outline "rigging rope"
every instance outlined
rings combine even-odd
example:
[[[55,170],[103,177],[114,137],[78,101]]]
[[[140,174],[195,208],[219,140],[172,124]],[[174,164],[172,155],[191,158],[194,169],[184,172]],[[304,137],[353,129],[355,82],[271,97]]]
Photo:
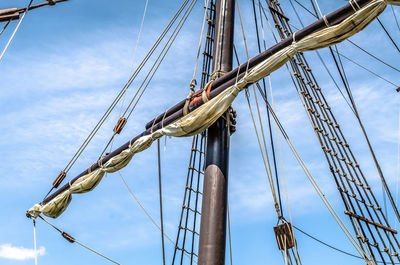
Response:
[[[364,259],[361,257],[356,255],[340,249],[333,246],[307,233],[301,229],[294,225],[292,226],[298,231],[310,238],[332,249],[347,255],[350,256],[360,259]]]
[[[135,65],[137,51],[141,36],[144,24],[145,18],[147,12],[147,8],[148,6],[149,0],[146,0],[145,6],[143,14],[139,31],[135,47],[132,62],[132,67],[134,67],[134,63]]]
[[[161,169],[161,163],[160,144],[160,139],[157,139],[157,144],[158,164],[158,171],[159,191],[159,195],[160,213],[161,233],[162,245],[162,249],[163,265],[165,265],[165,256],[164,237],[164,228],[163,215],[162,196],[162,188]]]
[[[394,9],[392,5],[391,4],[391,9],[396,23],[397,27],[399,30],[400,32],[400,25],[396,14]]]
[[[253,84],[254,95],[257,106],[258,114],[259,121],[261,129],[263,142],[265,148],[263,149],[255,120],[251,106],[249,95],[249,91],[246,87],[245,94],[251,115],[259,146],[267,176],[270,187],[274,201],[274,205],[277,212],[278,216],[280,216],[280,212],[279,204],[276,193],[275,188],[274,180],[273,180],[268,151],[266,144],[265,136],[260,112],[256,92]],[[238,12],[242,31],[243,40],[246,52],[247,60],[249,63],[249,56],[246,38],[240,9],[239,1],[237,1]],[[237,54],[235,53],[238,65],[239,65]]]
[[[202,27],[199,41],[196,59],[193,75],[192,80],[190,86],[192,92],[194,92],[194,88],[196,84],[196,76],[197,70],[200,54],[203,38],[205,25],[207,18],[208,8],[210,0],[205,0],[205,5],[204,7],[205,11],[204,13]]]
[[[341,53],[334,51],[336,53],[342,57],[365,70],[379,78],[391,85],[395,87],[396,88],[400,87],[399,86],[378,74],[364,66],[363,66],[355,61],[353,60]]]
[[[133,103],[135,99],[136,95],[135,96],[131,101],[123,114],[123,116],[125,116],[129,109],[132,104],[133,104],[133,105],[127,116],[127,120],[132,114],[132,113],[143,94],[147,88],[150,82],[154,76],[159,67],[175,40],[186,21],[190,14],[197,0],[192,0],[180,21],[179,21],[177,26],[168,40],[167,43],[160,53],[153,65],[146,76],[139,89],[138,90],[139,92],[142,88],[144,84],[144,87],[138,98],[134,104]],[[151,71],[153,71],[154,72],[150,75]],[[147,79],[147,84],[146,82]]]
[[[284,220],[282,212],[282,208],[277,171],[275,155],[274,153],[274,163],[277,183],[277,187],[279,196],[279,206],[277,202],[275,187],[272,176],[271,167],[269,159],[268,150],[266,144],[265,137],[261,115],[256,92],[254,84],[253,86],[254,96],[257,108],[257,111],[263,139],[264,149],[267,158],[269,173],[266,167],[266,172],[268,177],[271,189],[272,194],[275,202],[275,206],[278,216],[279,220]],[[259,136],[253,113],[250,102],[248,93],[248,89],[246,89],[246,97],[248,104],[257,138],[263,159],[265,168],[266,166],[265,159],[263,153]],[[292,264],[291,257],[290,253],[286,250],[286,243],[284,255],[282,251],[284,262],[287,264],[289,258],[290,264]],[[253,0],[253,15],[254,13],[258,41],[259,51],[261,51],[258,32],[258,25],[256,17],[255,8],[255,4]],[[294,256],[297,264],[302,264],[297,249],[296,243],[295,246],[295,251],[291,250]],[[243,39],[246,49],[247,56],[248,55],[247,44],[243,28],[243,24],[241,19]],[[269,121],[270,134],[271,138],[272,149],[273,147],[272,134],[272,127]],[[238,57],[235,48],[234,50],[235,54],[238,63],[239,65]],[[293,234],[291,232],[292,242],[295,242]],[[238,6],[239,14],[240,19],[241,17],[240,8]],[[256,83],[260,91],[261,89],[260,84]],[[264,91],[266,91],[265,82],[264,83]],[[261,20],[262,29],[263,29],[262,18]],[[267,112],[269,115],[269,110],[267,106]],[[265,39],[264,37],[264,49],[265,47]],[[263,38],[265,35],[263,30],[263,32]],[[260,0],[259,3],[261,5]]]
[[[1,31],[0,30],[0,35],[3,33],[10,23],[11,21],[10,19],[5,25]]]
[[[124,117],[130,108],[129,114],[126,116],[126,121],[129,119],[140,100],[147,88],[158,69],[168,52],[190,14],[197,0],[191,0],[193,1],[189,4],[189,8],[187,9],[165,45],[159,55],[156,59],[148,73],[128,105],[122,115]],[[115,131],[114,133],[99,156],[99,160],[100,160],[117,133]]]
[[[286,23],[288,22],[283,20],[287,18],[283,15],[278,17],[277,15],[273,13],[273,14],[277,29],[279,29],[281,38],[287,37],[283,34],[282,30],[283,32],[282,26],[278,25],[279,20],[281,23],[286,22]],[[300,61],[299,65],[301,65],[304,73],[308,73],[308,71],[309,71],[311,75],[311,70],[310,70],[308,65],[304,65],[304,63]],[[279,8],[278,13],[283,14],[283,12],[278,3],[277,4],[275,0],[273,3],[276,7],[274,8]],[[295,71],[296,77],[300,76],[299,74],[300,70],[294,67]],[[285,26],[285,34],[290,34],[290,31]],[[351,234],[347,231],[348,233],[344,230],[348,237],[353,239]],[[354,239],[354,243],[352,240],[351,242],[355,245],[353,246],[358,246],[358,245]],[[294,60],[291,61],[292,67],[296,66],[295,65]],[[303,56],[303,54],[299,52],[298,57]],[[356,247],[358,251],[365,253],[361,248],[359,251],[357,247]],[[293,77],[289,69],[288,69],[292,79],[293,79]],[[307,78],[308,83],[312,81]],[[303,84],[299,83],[299,85],[306,86]],[[270,27],[271,31],[273,32],[271,25]],[[271,8],[270,9],[275,7],[269,6]],[[298,90],[296,83],[295,84],[295,85]],[[337,221],[340,226],[340,222]],[[304,83],[303,79],[301,79]],[[332,211],[331,213],[334,215]],[[344,229],[343,226],[342,229]]]
[[[397,163],[396,178],[396,206],[398,206],[398,202],[399,196],[398,197],[399,192],[399,188],[400,172],[400,105],[399,103],[398,112],[398,133],[397,138],[398,144],[397,142],[398,147],[397,154],[397,158],[396,165]],[[397,229],[397,224],[399,223],[400,225],[400,222],[396,221],[398,222],[395,222],[395,229]]]
[[[33,219],[33,224],[34,240],[34,255],[35,265],[37,265],[38,264],[37,259],[38,254],[37,253],[37,246],[36,231],[36,219]]]
[[[337,83],[331,72],[326,64],[319,51],[317,50],[315,51],[319,59],[323,65],[328,74],[341,95],[353,113],[354,111],[351,105],[348,100],[345,96],[343,92]],[[304,24],[301,18],[292,1],[293,0],[289,0],[293,10],[295,13],[297,18],[302,26],[303,28],[304,26]],[[301,6],[312,14],[315,18],[319,18],[320,17],[314,14],[308,9],[302,5]],[[291,26],[297,30],[299,29],[297,28],[291,24]],[[328,48],[331,50],[331,47]]]
[[[198,244],[199,237],[198,219],[201,214],[198,209],[201,202],[201,197],[202,193],[200,192],[201,178],[204,177],[205,164],[206,130],[204,132],[193,137],[187,174],[185,189],[175,246],[174,252],[172,260],[172,265],[178,263],[183,265],[183,254],[190,255],[190,264],[196,263],[198,256],[195,249]],[[204,88],[209,83],[211,74],[211,70],[213,59],[213,48],[215,25],[215,4],[213,0],[205,0],[205,10],[197,54],[195,67],[197,68],[199,60],[206,22],[208,24],[207,29],[206,38],[202,54],[202,66],[200,88]],[[190,91],[186,102],[188,104],[191,97],[197,84],[195,76],[197,71],[195,68],[190,85]],[[180,261],[178,261],[178,250],[181,254]],[[192,205],[194,201],[194,206]]]
[[[336,58],[331,49],[332,55],[333,56],[340,75],[349,97],[354,110],[355,114],[363,133],[364,137],[367,142],[368,146],[376,167],[382,183],[384,189],[391,203],[396,216],[400,223],[400,215],[396,206],[396,204],[392,196],[389,188],[387,184],[380,166],[366,131],[360,116],[349,85],[344,68],[339,55],[339,60],[342,70],[340,71]],[[336,45],[336,54],[340,54]],[[384,202],[386,207],[386,199]],[[343,75],[341,74],[343,70]]]
[[[1,61],[4,55],[11,43],[15,36],[15,35],[19,28],[27,13],[30,6],[32,5],[33,1],[34,0],[30,0],[30,1],[24,12],[24,13],[18,23],[15,29],[6,45],[2,52],[0,56],[0,61]],[[7,26],[9,22],[8,22],[6,26]]]
[[[120,91],[106,111],[76,152],[69,162],[68,162],[63,171],[66,173],[70,170],[82,153],[106,120],[117,105],[118,103],[125,94],[130,86],[139,74],[149,60],[171,28],[175,23],[187,6],[190,0],[185,0],[175,14],[146,55],[124,86]],[[46,195],[43,200],[47,197],[54,188],[53,186]],[[179,27],[179,22],[175,29],[175,30]],[[168,43],[164,45],[164,50]],[[112,139],[107,143],[110,144]],[[106,147],[104,150],[107,150],[107,145]]]
[[[132,69],[134,66],[136,61],[136,57],[137,51],[140,41],[143,28],[146,14],[147,14],[147,9],[149,1],[150,0],[146,0],[146,1],[142,18],[141,23],[138,34],[135,46],[132,62]],[[126,98],[126,94],[125,92],[122,100],[119,114],[119,118],[122,118],[122,111]],[[113,138],[110,148],[110,153],[111,151],[114,140]]]
[[[270,162],[265,137],[261,115],[256,92],[254,84],[253,86],[254,96],[257,108],[257,111],[263,139],[264,149],[262,147],[257,127],[252,109],[250,102],[249,93],[248,89],[245,90],[245,93],[248,105],[250,111],[260,150],[263,160],[268,179],[275,204],[276,211],[278,216],[279,220],[284,220],[282,212],[282,207],[278,182],[277,183],[279,195],[279,203],[278,205],[274,181],[272,175]],[[238,7],[241,24],[243,39],[246,50],[247,58],[248,60],[248,51],[246,39],[244,31],[243,22],[242,23],[240,8],[238,2]],[[291,265],[292,263],[290,253],[287,251],[285,243],[285,250],[284,255],[282,251],[282,254],[286,265],[289,259]],[[296,263],[301,265],[301,261],[298,253],[296,243],[294,252],[292,248],[292,253],[295,257]],[[238,66],[239,62],[235,46],[234,51]],[[271,142],[272,140],[272,127],[270,123],[270,128]],[[277,181],[278,181],[277,176],[276,160],[274,160],[275,164],[276,176]],[[292,242],[294,242],[294,236],[291,232]],[[255,5],[253,5],[253,11],[255,15]],[[257,82],[256,84],[261,91],[261,88]],[[258,34],[258,25],[256,28]],[[265,155],[267,159],[267,164],[265,159]],[[265,82],[264,84],[264,92],[265,90]],[[257,26],[257,21],[255,19],[255,21]],[[264,40],[264,47],[265,45],[265,38]],[[268,107],[267,112],[269,113]],[[264,31],[263,34],[264,37]],[[258,41],[259,44],[259,38]]]
[[[284,168],[283,158],[282,153],[280,142],[279,132],[276,123],[274,123],[275,130],[277,139],[278,147],[281,165],[282,175],[284,182],[284,186],[287,204],[290,222],[293,226],[293,222],[291,210],[288,191],[287,186],[286,176]],[[271,100],[272,108],[275,111],[274,99],[273,94],[272,84],[271,80],[271,76],[268,76],[269,85],[270,89]],[[298,260],[300,260],[299,254],[298,253],[297,244],[295,244],[295,247]],[[291,232],[292,237],[292,241],[295,242],[294,234],[292,233]]]
[[[161,231],[161,227],[159,226],[155,220],[146,209],[141,202],[134,193],[133,191],[122,175],[120,171],[118,171],[119,174],[124,184],[128,190],[128,191],[132,197],[137,203],[141,209],[153,224],[158,229]],[[164,232],[164,235],[172,245],[175,245],[174,241]],[[191,257],[185,253],[189,258]]]
[[[311,235],[298,227],[297,228],[294,224],[293,227],[294,228],[301,233],[312,239],[317,242],[318,242],[323,245],[336,251],[349,256],[359,259],[364,259],[361,257],[356,255],[338,248],[319,239],[314,236]],[[377,261],[377,263],[385,263],[382,261]],[[400,263],[394,263],[396,264],[400,264]]]
[[[383,60],[374,55],[361,47],[349,39],[347,39],[347,41],[370,56],[375,59],[389,67],[398,72],[400,72],[400,69],[391,65]]]
[[[297,80],[301,88],[297,90],[309,117],[331,169],[334,178],[337,183],[339,190],[348,212],[357,212],[353,205],[357,205],[362,217],[363,212],[361,205],[365,206],[365,209],[371,219],[377,234],[380,239],[384,249],[380,249],[369,225],[366,227],[373,240],[372,244],[368,243],[363,227],[361,226],[360,219],[356,219],[349,217],[351,220],[357,235],[360,236],[360,242],[366,245],[368,252],[373,260],[376,260],[372,251],[371,246],[376,248],[383,261],[382,252],[387,252],[389,259],[393,262],[392,256],[375,224],[379,225],[381,222],[377,212],[381,209],[368,185],[366,180],[355,159],[331,111],[331,109],[325,99],[302,53],[297,56],[298,63],[292,60],[292,66],[296,74]],[[290,27],[284,24],[285,30],[285,35],[280,35],[283,37],[291,32]],[[386,230],[383,230],[391,247],[393,247],[392,242]],[[342,79],[348,92],[348,83],[345,74]],[[378,223],[374,222],[370,211],[374,212],[378,219]],[[368,200],[367,204],[361,193],[360,189],[364,192]],[[303,75],[299,74],[301,69],[304,74],[308,86],[306,86]],[[371,196],[378,208],[374,207],[369,196]],[[383,218],[387,226],[389,226],[385,217],[381,211]],[[339,68],[338,63],[337,66],[339,72],[345,70]],[[355,191],[359,194],[360,198],[357,198]],[[359,177],[358,172],[360,173],[362,178]],[[396,238],[392,235],[398,245]],[[357,179],[360,183],[355,183]],[[327,126],[329,131],[325,130]],[[347,148],[344,148],[343,142]],[[319,109],[323,112],[319,113]],[[353,169],[354,173],[349,169]],[[356,163],[356,168],[353,167]],[[347,188],[344,183],[347,183]],[[348,97],[352,100],[351,96]],[[300,69],[296,65],[301,67]],[[393,256],[396,256],[396,252]]]
[[[63,231],[51,223],[43,217],[41,215],[37,216],[42,219],[44,221],[49,225],[59,232],[62,236],[70,242],[72,243],[76,243],[81,246],[98,255],[108,260],[113,263],[120,265],[121,264],[117,262],[98,252],[82,243],[78,241],[74,238],[67,234]]]
[[[195,252],[195,235],[199,236],[197,229],[197,218],[200,213],[198,210],[199,196],[203,194],[198,190],[200,190],[201,177],[204,176],[205,158],[206,134],[204,131],[203,133],[193,137],[188,168],[182,207],[176,240],[172,263],[174,265],[177,254],[177,250],[181,252],[180,264],[183,265],[183,254],[189,255],[191,264],[197,260],[194,260],[194,256],[198,256]],[[186,248],[187,232],[189,232],[192,236],[191,244],[190,248],[191,248],[190,252],[185,249]],[[192,215],[193,222],[191,228],[188,228],[189,215]],[[195,198],[194,205],[194,210],[192,205],[191,207],[193,193]],[[180,240],[181,231],[184,237]],[[181,247],[178,246],[181,240]],[[194,183],[196,187],[194,189]]]
[[[349,240],[356,249],[368,264],[370,264],[370,262],[366,256],[365,252],[361,249],[356,241],[349,231],[348,229],[336,212],[330,202],[326,196],[322,191],[315,179],[310,172],[294,146],[275,113],[269,103],[267,102],[269,109],[270,107],[271,114],[275,121],[278,127],[289,147],[293,153],[296,159],[314,188],[321,199],[327,208]]]
[[[230,259],[230,265],[233,265],[233,258],[232,251],[231,234],[231,230],[230,217],[229,204],[229,200],[227,203],[227,213],[228,229],[228,237],[229,243]]]
[[[283,212],[282,201],[280,191],[280,186],[279,182],[277,166],[275,150],[275,146],[273,138],[272,127],[270,116],[268,108],[266,108],[267,112],[267,118],[269,131],[271,148],[272,154],[273,162],[275,177],[276,184],[278,196],[280,209],[280,215],[283,216]],[[261,53],[261,46],[260,42],[258,26],[256,10],[255,4],[255,0],[252,0],[253,13],[255,25],[255,26],[258,48],[259,53]],[[266,92],[266,88],[265,79],[263,77],[262,81],[264,90],[264,92]],[[263,31],[264,42],[264,50],[266,50],[266,44],[264,32]],[[262,20],[261,13],[260,15],[261,24],[262,30],[263,30]],[[253,87],[255,90],[254,86]]]
[[[349,39],[346,39],[346,41],[350,43],[354,46],[361,50],[363,52],[370,56],[376,60],[384,64],[390,68],[398,72],[400,72],[400,69],[388,63],[382,59],[376,56],[370,52],[361,47],[357,44]],[[306,7],[296,0],[294,0],[297,4],[314,17],[317,18],[319,18],[319,16],[318,16],[311,11]],[[304,26],[297,11],[294,6],[292,0],[289,0],[296,15],[302,26]],[[290,25],[297,30],[299,30],[297,27],[292,24]],[[319,54],[318,49],[316,52]],[[393,6],[390,7],[393,9]]]
[[[377,20],[382,28],[383,28],[384,31],[391,41],[397,50],[400,52],[400,50],[396,43],[388,31],[379,18],[378,16]]]

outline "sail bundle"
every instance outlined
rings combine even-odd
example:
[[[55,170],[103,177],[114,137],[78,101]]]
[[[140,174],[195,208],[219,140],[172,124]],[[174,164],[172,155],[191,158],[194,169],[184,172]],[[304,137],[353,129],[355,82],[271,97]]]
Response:
[[[379,16],[385,9],[388,4],[396,5],[400,5],[400,0],[372,0],[362,7],[352,5],[354,8],[354,13],[336,25],[329,25],[329,23],[325,18],[326,28],[315,32],[299,40],[296,38],[296,34],[292,34],[292,41],[290,45],[271,55],[246,72],[242,78],[238,79],[236,83],[196,109],[174,122],[162,128],[141,137],[130,143],[126,149],[103,164],[99,164],[98,168],[80,177],[70,184],[68,188],[48,201],[37,204],[27,211],[27,216],[34,218],[41,214],[54,218],[56,218],[62,214],[68,206],[72,198],[72,194],[86,193],[94,189],[101,181],[105,173],[113,173],[125,167],[130,161],[135,154],[143,151],[150,147],[154,141],[164,136],[186,137],[195,135],[202,132],[210,126],[227,110],[241,90],[245,89],[249,85],[263,78],[278,69],[291,59],[292,59],[297,52],[302,52],[315,50],[330,46],[341,42],[361,31]]]

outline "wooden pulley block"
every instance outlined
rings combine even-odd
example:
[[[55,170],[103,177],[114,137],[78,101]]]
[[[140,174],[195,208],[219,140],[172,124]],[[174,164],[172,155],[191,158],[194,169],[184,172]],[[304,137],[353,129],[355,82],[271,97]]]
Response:
[[[295,242],[293,232],[292,226],[291,224],[286,222],[281,224],[274,227],[274,230],[278,245],[279,250],[287,250],[292,248],[295,246]]]

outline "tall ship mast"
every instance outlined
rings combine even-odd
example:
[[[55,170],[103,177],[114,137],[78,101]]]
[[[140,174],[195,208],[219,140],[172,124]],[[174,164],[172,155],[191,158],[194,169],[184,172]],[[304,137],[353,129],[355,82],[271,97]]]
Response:
[[[149,257],[148,262],[131,257],[123,261],[99,247],[88,244],[68,226],[68,212],[84,201],[86,196],[108,188],[105,183],[116,175],[156,232],[160,240],[157,264],[184,264],[219,265],[235,263],[235,253],[240,252],[237,263],[268,264],[273,261],[245,255],[251,246],[258,248],[259,242],[241,233],[240,240],[246,238],[250,241],[236,243],[240,248],[235,250],[235,235],[231,231],[233,197],[247,189],[249,197],[259,189],[246,184],[246,178],[241,178],[242,191],[229,192],[232,179],[245,175],[252,163],[258,168],[252,173],[262,176],[267,184],[263,189],[269,205],[265,211],[274,224],[262,237],[270,237],[275,246],[263,249],[278,256],[284,264],[317,264],[312,259],[313,254],[303,248],[305,238],[346,258],[353,264],[400,264],[398,233],[400,218],[398,207],[398,186],[387,173],[365,123],[365,118],[359,110],[361,96],[352,90],[351,73],[346,68],[345,59],[387,84],[395,97],[400,90],[398,83],[378,74],[370,67],[344,55],[339,45],[347,44],[398,75],[400,71],[393,60],[388,61],[362,47],[367,43],[352,40],[376,23],[393,51],[393,56],[400,56],[397,40],[380,18],[382,13],[392,11],[394,24],[400,29],[396,14],[400,0],[351,0],[329,13],[323,13],[319,1],[258,1],[252,0],[245,4],[234,0],[207,0],[201,3],[195,0],[184,0],[148,50],[140,52],[141,61],[136,58],[144,24],[151,1],[146,1],[134,53],[134,68],[126,82],[111,100],[104,113],[87,136],[80,140],[77,149],[50,182],[44,194],[26,210],[26,216],[34,223],[34,264],[40,264],[42,257],[37,245],[39,235],[45,226],[58,233],[67,242],[97,256],[99,260],[88,263],[140,264],[153,262],[154,257]],[[156,97],[143,101],[160,67],[177,40],[181,31],[196,8],[201,8],[202,25],[199,41],[195,48],[194,71],[189,74],[182,72],[186,82],[186,95],[182,97],[170,96],[176,100],[160,108]],[[280,93],[286,93],[287,87],[294,88],[299,106],[304,109],[309,127],[308,134],[315,135],[314,140],[303,139],[306,144],[311,143],[320,156],[320,166],[308,165],[292,140],[291,130],[287,128],[288,117],[282,120],[282,98],[274,102],[272,75],[279,71],[285,72],[287,78],[280,80]],[[294,168],[301,171],[311,190],[329,215],[329,224],[319,223],[323,230],[337,230],[328,233],[334,238],[340,238],[336,244],[315,236],[307,221],[303,223],[296,220],[296,197],[296,190],[292,186],[299,180],[293,177]],[[165,189],[169,187],[170,169],[177,175],[179,162],[168,162],[167,141],[171,141],[173,146],[192,138],[186,176],[173,179],[183,185],[183,201],[174,215],[179,225],[174,224],[175,234],[171,236],[171,215],[169,209],[172,201]],[[54,0],[36,4],[31,1],[27,7],[0,9],[0,22],[8,33],[0,59],[0,67],[10,46],[17,42],[18,31],[26,15],[49,6],[66,7],[74,2]],[[148,211],[128,182],[147,165],[136,165],[144,154],[152,150],[155,155],[151,166],[155,190],[146,194],[157,201],[156,218],[153,210]],[[352,145],[353,137],[348,138],[342,122],[343,109],[335,111],[336,102],[332,103],[332,92],[319,84],[322,69],[353,119],[352,125],[359,131],[357,145]],[[141,117],[140,104],[151,110],[152,119],[140,121],[141,127],[129,125],[132,118]],[[94,219],[102,219],[108,215],[100,200],[87,206],[88,210],[98,208],[101,214]],[[84,156],[94,143],[97,147],[96,158],[90,162]],[[312,23],[305,22],[300,10],[312,17]],[[129,177],[124,172],[132,163],[134,168]],[[252,152],[246,152],[246,141],[253,144]],[[360,154],[358,142],[364,142],[364,154]],[[112,198],[112,209],[121,204]],[[102,141],[94,140],[103,131]],[[327,195],[327,186],[336,191]],[[287,165],[289,154],[294,165]],[[235,136],[242,138],[240,147]],[[82,223],[86,214],[80,212]],[[247,218],[236,212],[235,217]],[[313,68],[317,61],[321,69]],[[112,246],[118,246],[120,242],[111,242]],[[250,135],[247,130],[248,126],[254,132]],[[252,204],[264,203],[253,199]],[[299,20],[295,25],[292,16]],[[302,125],[295,130],[305,130]],[[313,215],[315,211],[311,209],[308,215]],[[320,184],[328,180],[330,185]]]

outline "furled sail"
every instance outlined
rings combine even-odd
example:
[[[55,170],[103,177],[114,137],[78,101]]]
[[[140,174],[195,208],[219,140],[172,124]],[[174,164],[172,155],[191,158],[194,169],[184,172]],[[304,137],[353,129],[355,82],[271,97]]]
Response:
[[[254,67],[247,71],[245,75],[234,84],[212,99],[176,121],[147,135],[141,137],[129,145],[129,147],[103,164],[96,169],[82,176],[72,183],[69,188],[60,193],[47,202],[35,205],[27,211],[27,216],[35,218],[40,214],[55,218],[61,215],[68,206],[72,198],[72,194],[76,194],[88,192],[94,189],[101,181],[105,173],[110,173],[115,172],[125,167],[130,161],[134,155],[150,147],[155,140],[165,136],[186,137],[195,135],[203,131],[213,124],[228,108],[232,103],[240,91],[244,89],[249,85],[265,77],[282,66],[292,58],[298,52],[312,51],[333,45],[343,41],[364,29],[368,25],[382,13],[388,4],[396,5],[400,5],[400,0],[372,0],[367,4],[361,8],[355,1],[349,1],[355,12],[337,25],[331,26],[325,18],[326,27],[305,37],[300,40],[296,40],[296,34],[293,35],[293,41],[290,45],[275,53],[259,63]]]

